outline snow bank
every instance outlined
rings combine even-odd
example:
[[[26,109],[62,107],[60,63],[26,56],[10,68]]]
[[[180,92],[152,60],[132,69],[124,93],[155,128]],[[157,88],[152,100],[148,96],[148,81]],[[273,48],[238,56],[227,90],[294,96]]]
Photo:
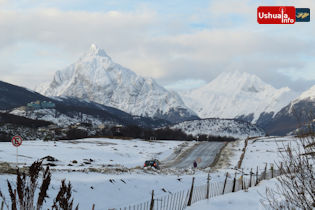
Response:
[[[267,205],[262,196],[264,195],[267,187],[275,190],[277,181],[276,179],[266,181],[262,181],[259,185],[255,187],[249,188],[248,192],[241,191],[220,196],[211,198],[210,200],[204,200],[196,203],[186,209],[187,210],[223,210],[221,209],[228,210],[261,210],[265,209],[264,205]]]

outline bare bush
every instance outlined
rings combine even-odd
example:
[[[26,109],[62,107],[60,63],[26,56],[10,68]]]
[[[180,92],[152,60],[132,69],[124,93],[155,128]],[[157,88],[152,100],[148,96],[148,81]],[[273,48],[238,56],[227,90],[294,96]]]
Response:
[[[42,173],[42,161],[35,161],[30,167],[27,174],[26,172],[21,173],[19,169],[17,169],[17,174],[16,183],[12,184],[11,182],[7,181],[8,189],[8,193],[10,198],[9,202],[0,190],[0,199],[2,199],[2,202],[0,202],[0,210],[3,210],[5,206],[6,209],[17,210],[41,210],[46,199],[50,197],[47,194],[51,180],[51,173],[48,165]],[[72,210],[73,203],[72,192],[72,188],[71,183],[65,184],[65,180],[62,180],[59,192],[53,202],[53,206],[51,208],[55,210]],[[41,174],[41,182],[39,184],[39,178]],[[17,188],[13,189],[14,184]],[[75,209],[78,210],[78,204]]]
[[[73,206],[72,190],[72,186],[70,182],[67,184],[66,185],[65,180],[62,180],[61,186],[56,198],[54,199],[54,203],[52,207],[53,210],[72,210]],[[78,204],[75,209],[76,210],[78,210]]]
[[[266,189],[266,194],[265,201],[267,201],[267,205],[266,207],[274,209],[301,209],[310,210],[315,208],[315,171],[313,166],[315,158],[315,140],[314,135],[300,135],[299,141],[298,139],[295,146],[289,145],[285,146],[285,150],[281,152],[282,159],[282,163],[278,165],[281,171],[279,172],[282,174],[278,179],[277,190]]]
[[[27,175],[25,172],[21,173],[18,168],[18,171],[17,169],[16,189],[13,188],[11,182],[7,181],[8,189],[9,194],[11,203],[11,210],[27,210],[34,209],[38,210],[42,209],[43,204],[46,198],[48,198],[47,191],[50,184],[51,178],[51,174],[48,166],[42,175],[42,181],[40,185],[40,190],[35,204],[35,193],[39,185],[39,181],[38,181],[41,169],[42,161],[35,161],[30,167]],[[0,196],[8,209],[9,209],[9,205],[6,201],[4,196],[0,191]]]

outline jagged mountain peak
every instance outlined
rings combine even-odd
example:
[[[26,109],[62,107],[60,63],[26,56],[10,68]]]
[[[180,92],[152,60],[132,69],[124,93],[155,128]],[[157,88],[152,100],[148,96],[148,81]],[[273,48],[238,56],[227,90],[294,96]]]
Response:
[[[150,78],[149,79],[141,77],[134,72],[116,63],[107,55],[105,51],[93,44],[92,44],[89,50],[77,61],[61,71],[57,71],[52,82],[48,85],[39,86],[36,90],[47,96],[65,96],[76,97],[82,99],[86,99],[108,106],[120,109],[130,114],[144,116],[161,118],[176,122],[179,121],[194,118],[198,118],[194,112],[189,109],[177,95],[168,91],[157,83],[154,79]]]
[[[106,57],[110,58],[105,51],[105,50],[99,47],[95,44],[94,43],[92,44],[91,45],[89,49],[85,55],[91,56],[95,56]]]

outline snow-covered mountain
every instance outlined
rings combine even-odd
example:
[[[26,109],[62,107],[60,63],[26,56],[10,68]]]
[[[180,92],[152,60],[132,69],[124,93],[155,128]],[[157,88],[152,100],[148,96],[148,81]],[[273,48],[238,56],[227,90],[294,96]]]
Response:
[[[304,127],[314,120],[315,118],[315,85],[309,89],[304,92],[294,100],[284,107],[277,113],[276,113],[274,117],[266,121],[262,124],[260,126],[264,128],[268,133],[276,135],[284,135],[300,127]],[[303,130],[309,130],[307,128]]]
[[[195,136],[204,134],[207,135],[220,136],[224,136],[245,139],[243,138],[258,136],[264,136],[265,132],[261,129],[256,126],[244,121],[237,120],[231,119],[226,119],[210,118],[208,119],[196,120],[186,121],[182,122],[171,127],[173,129],[180,129],[187,134],[191,134]]]
[[[56,72],[54,77],[51,83],[40,86],[36,90],[46,96],[65,96],[76,97],[82,99],[87,99],[105,105],[117,108],[131,114],[135,115],[166,119],[172,122],[177,122],[189,119],[197,119],[196,114],[187,107],[177,93],[171,92],[159,85],[152,79],[147,79],[137,75],[132,71],[116,63],[108,56],[104,50],[99,48],[92,44],[89,50],[74,63],[62,70]]]
[[[295,100],[296,102],[299,101],[306,100],[311,101],[315,101],[315,86],[314,84],[311,88],[305,91]]]
[[[209,83],[197,89],[180,93],[186,105],[198,114],[202,118],[209,118],[213,117],[226,118],[239,118],[244,119],[250,122],[256,123],[262,113],[270,113],[275,114],[298,95],[287,87],[277,89],[266,83],[256,76],[243,72],[235,71],[233,72],[225,72],[220,74],[219,76]]]

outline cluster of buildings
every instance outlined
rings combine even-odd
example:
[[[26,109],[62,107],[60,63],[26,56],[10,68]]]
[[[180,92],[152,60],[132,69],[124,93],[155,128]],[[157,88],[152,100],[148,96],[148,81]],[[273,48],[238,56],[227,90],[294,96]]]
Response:
[[[36,102],[31,102],[27,104],[27,108],[30,109],[50,109],[55,108],[56,105],[53,102],[49,101],[34,101]]]

